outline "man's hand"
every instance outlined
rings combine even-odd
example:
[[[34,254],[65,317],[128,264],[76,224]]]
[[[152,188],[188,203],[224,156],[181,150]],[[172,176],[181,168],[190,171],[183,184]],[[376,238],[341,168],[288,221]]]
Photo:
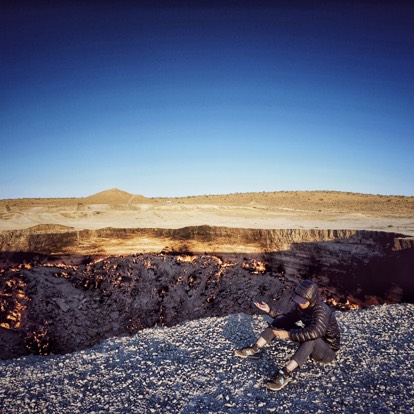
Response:
[[[261,310],[267,313],[271,312],[270,311],[270,307],[267,303],[263,302],[254,302],[254,305]]]
[[[289,339],[289,332],[285,330],[273,329],[273,332],[277,338],[282,339]]]

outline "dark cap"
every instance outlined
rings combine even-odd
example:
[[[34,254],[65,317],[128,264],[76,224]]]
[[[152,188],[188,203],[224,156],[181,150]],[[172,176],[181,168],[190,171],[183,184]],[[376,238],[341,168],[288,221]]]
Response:
[[[301,296],[300,296],[296,294],[293,297],[293,301],[299,304],[305,305],[309,301]]]

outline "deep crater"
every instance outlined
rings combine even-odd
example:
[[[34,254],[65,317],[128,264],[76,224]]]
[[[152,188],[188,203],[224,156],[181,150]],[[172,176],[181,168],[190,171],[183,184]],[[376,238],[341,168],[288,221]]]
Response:
[[[318,284],[328,303],[340,310],[344,310],[384,303],[414,302],[414,242],[412,238],[396,233],[343,230],[260,230],[201,226],[174,230],[162,229],[107,229],[81,232],[61,231],[49,232],[39,228],[28,231],[3,232],[0,238],[2,248],[0,262],[0,359],[11,358],[31,353],[37,354],[66,353],[89,347],[111,336],[133,334],[144,328],[157,325],[170,326],[183,321],[242,312],[250,314],[257,312],[252,301],[263,299],[282,312],[291,306],[290,299],[293,288],[302,279],[312,279]],[[163,241],[163,248],[157,253],[130,253],[134,245],[140,245]],[[110,255],[104,247],[115,243],[126,246],[126,255]]]

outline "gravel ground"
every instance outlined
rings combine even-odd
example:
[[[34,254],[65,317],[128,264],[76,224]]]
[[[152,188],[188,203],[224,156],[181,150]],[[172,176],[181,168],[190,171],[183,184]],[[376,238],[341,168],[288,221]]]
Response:
[[[113,338],[90,349],[66,355],[30,356],[0,361],[0,410],[3,414],[16,413],[250,413],[414,413],[413,358],[414,353],[412,324],[414,313],[414,304],[383,306],[337,314],[342,333],[343,346],[335,363],[323,365],[308,361],[296,374],[292,382],[280,392],[269,392],[263,385],[288,359],[296,347],[292,342],[277,341],[267,348],[260,360],[240,360],[233,356],[234,349],[251,343],[267,324],[263,317],[237,314],[221,318],[210,318],[186,322],[171,328],[146,329],[131,337]]]

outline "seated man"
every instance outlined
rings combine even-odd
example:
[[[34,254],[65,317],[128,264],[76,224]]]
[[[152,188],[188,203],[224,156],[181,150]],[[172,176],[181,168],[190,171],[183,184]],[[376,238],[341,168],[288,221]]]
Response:
[[[321,363],[328,363],[334,360],[340,345],[340,334],[335,315],[328,305],[323,302],[317,286],[309,280],[304,280],[296,287],[293,299],[296,303],[293,309],[287,313],[276,317],[276,313],[265,302],[254,302],[257,307],[274,318],[269,327],[265,329],[255,344],[249,347],[241,349],[235,351],[235,355],[241,358],[257,358],[262,348],[276,337],[280,339],[289,339],[299,344],[298,348],[284,368],[280,370],[274,379],[265,385],[269,390],[280,390],[290,381],[292,371],[302,366],[309,357]],[[300,321],[304,324],[303,329],[295,324]]]

